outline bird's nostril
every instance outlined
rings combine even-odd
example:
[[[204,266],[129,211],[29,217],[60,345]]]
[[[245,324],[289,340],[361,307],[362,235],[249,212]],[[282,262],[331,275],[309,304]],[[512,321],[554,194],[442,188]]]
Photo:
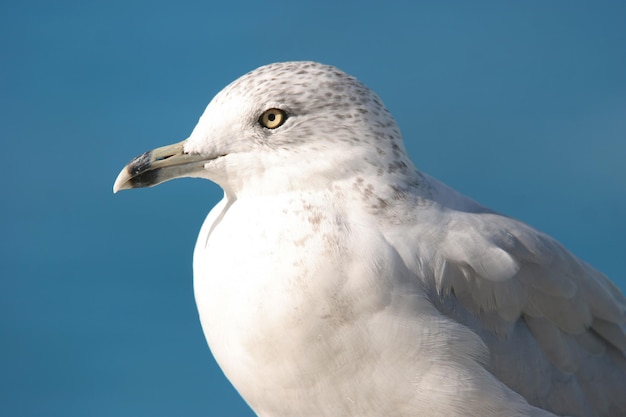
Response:
[[[160,157],[156,159],[156,161],[160,161],[165,160],[170,158],[175,155],[167,155]]]

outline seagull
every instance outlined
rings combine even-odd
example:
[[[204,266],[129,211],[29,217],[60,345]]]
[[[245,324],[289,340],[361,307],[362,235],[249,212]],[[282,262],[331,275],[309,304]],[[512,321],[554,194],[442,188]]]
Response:
[[[416,169],[407,155],[398,126],[377,95],[357,79],[332,66],[311,62],[285,62],[262,66],[231,83],[213,98],[187,140],[140,154],[124,167],[115,182],[113,191],[152,186],[179,177],[198,177],[213,181],[223,189],[224,197],[207,215],[194,248],[194,292],[203,331],[211,351],[227,378],[259,417],[500,416],[626,416],[626,298],[610,280],[547,235],[523,223],[489,209]]]

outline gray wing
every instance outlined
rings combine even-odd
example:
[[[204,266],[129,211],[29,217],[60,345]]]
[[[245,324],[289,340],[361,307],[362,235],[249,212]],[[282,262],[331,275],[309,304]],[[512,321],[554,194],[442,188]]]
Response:
[[[431,239],[430,248],[418,242],[422,252],[429,252],[430,267],[416,266],[433,295],[433,301],[442,312],[467,326],[480,335],[490,351],[489,370],[507,385],[522,395],[532,404],[561,415],[582,416],[626,416],[626,299],[619,289],[601,273],[574,256],[555,240],[518,221],[493,213],[468,212],[443,207],[430,226],[426,215],[414,235],[418,241],[427,233]]]
[[[415,192],[401,194],[404,207],[394,209],[411,214],[391,217],[408,219],[390,230],[385,237],[397,250],[409,269],[421,279],[433,302],[442,313],[465,325],[480,336],[489,350],[490,356],[485,366],[499,379],[534,405],[559,415],[582,416],[626,416],[626,299],[620,290],[601,273],[573,255],[555,240],[523,223],[488,210],[426,174],[420,174],[420,184]]]

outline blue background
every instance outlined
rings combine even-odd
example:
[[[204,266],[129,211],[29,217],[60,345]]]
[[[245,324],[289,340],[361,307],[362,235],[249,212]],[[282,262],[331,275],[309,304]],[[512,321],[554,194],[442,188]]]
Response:
[[[337,65],[375,89],[399,121],[409,153],[418,167],[484,204],[546,231],[626,289],[626,7],[624,2],[535,1],[515,2],[308,2],[173,2],[134,0],[55,2],[13,0],[0,3],[0,137],[2,141],[0,172],[0,245],[0,416],[252,416],[212,359],[199,324],[192,294],[192,248],[205,213],[221,198],[221,189],[207,181],[186,179],[114,195],[111,189],[117,173],[135,154],[186,138],[209,100],[226,84],[253,68],[275,61],[306,59]]]

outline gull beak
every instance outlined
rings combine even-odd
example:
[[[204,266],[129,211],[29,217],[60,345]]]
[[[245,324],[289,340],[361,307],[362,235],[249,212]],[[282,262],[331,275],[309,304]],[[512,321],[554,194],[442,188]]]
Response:
[[[120,190],[154,186],[166,181],[176,178],[183,177],[202,168],[206,162],[206,156],[195,154],[184,153],[184,141],[178,143],[158,148],[144,153],[136,157],[126,165],[118,175],[113,187],[113,192],[115,193]]]

